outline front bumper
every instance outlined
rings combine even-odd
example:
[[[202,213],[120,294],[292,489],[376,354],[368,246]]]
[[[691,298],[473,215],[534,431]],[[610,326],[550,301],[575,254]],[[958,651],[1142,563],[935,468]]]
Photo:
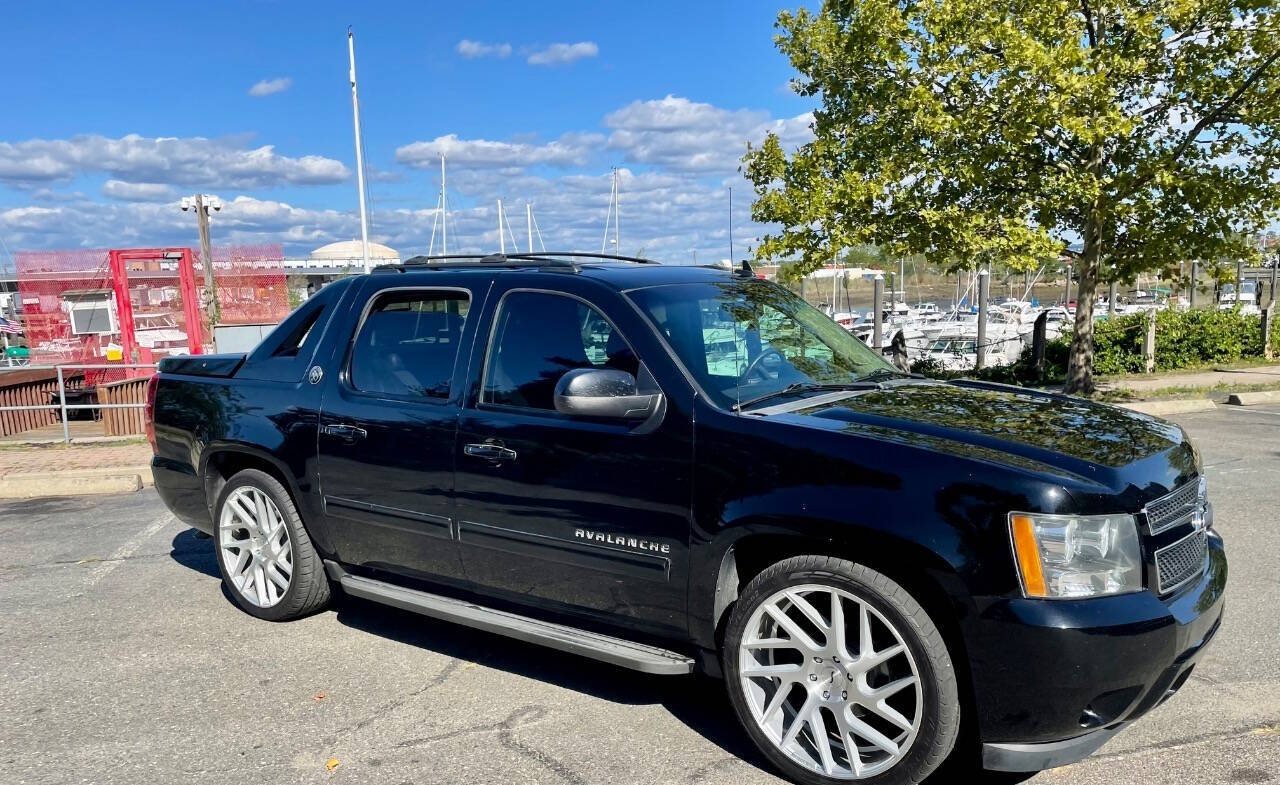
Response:
[[[1227,565],[1221,537],[1210,531],[1206,569],[1200,577],[1163,600],[1148,592],[1078,601],[996,600],[966,630],[985,768],[1006,771],[1034,771],[1072,763],[1090,755],[1126,725],[1171,696],[1184,683],[1219,626],[1223,612]]]

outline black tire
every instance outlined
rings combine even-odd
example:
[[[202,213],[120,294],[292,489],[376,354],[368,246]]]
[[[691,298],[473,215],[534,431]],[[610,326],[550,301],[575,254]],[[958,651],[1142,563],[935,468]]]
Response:
[[[245,469],[234,475],[220,491],[214,510],[214,545],[220,572],[227,592],[244,611],[258,618],[270,621],[286,621],[309,615],[325,608],[330,601],[331,588],[320,557],[312,544],[291,496],[278,480],[265,472],[255,469]],[[232,493],[247,486],[255,488],[270,497],[280,512],[285,524],[293,550],[293,569],[288,588],[278,602],[268,607],[258,606],[246,599],[232,582],[220,542],[219,522],[222,517],[223,508]]]
[[[803,555],[777,562],[753,578],[741,593],[731,613],[722,650],[722,662],[730,699],[744,729],[764,755],[791,780],[808,785],[828,785],[853,781],[883,785],[917,785],[938,768],[952,751],[960,727],[960,702],[955,672],[943,637],[924,609],[906,590],[884,575],[851,561],[827,556]],[[758,726],[741,685],[739,650],[748,623],[758,606],[785,588],[813,584],[840,589],[859,598],[895,627],[918,669],[923,711],[916,737],[900,761],[877,775],[855,780],[835,778],[802,766],[780,749]]]

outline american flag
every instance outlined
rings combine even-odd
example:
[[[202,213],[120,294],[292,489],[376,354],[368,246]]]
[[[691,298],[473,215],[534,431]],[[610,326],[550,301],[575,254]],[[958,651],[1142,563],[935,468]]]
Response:
[[[22,332],[21,326],[15,321],[13,321],[0,317],[0,333],[14,334],[18,334]]]

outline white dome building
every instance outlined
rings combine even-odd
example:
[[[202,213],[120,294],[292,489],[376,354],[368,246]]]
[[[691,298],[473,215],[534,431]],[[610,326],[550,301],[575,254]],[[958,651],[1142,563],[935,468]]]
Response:
[[[361,266],[363,262],[363,252],[361,240],[352,240],[335,242],[318,248],[312,251],[308,259],[319,266],[334,267]],[[369,258],[372,265],[400,262],[399,252],[380,243],[369,242]]]

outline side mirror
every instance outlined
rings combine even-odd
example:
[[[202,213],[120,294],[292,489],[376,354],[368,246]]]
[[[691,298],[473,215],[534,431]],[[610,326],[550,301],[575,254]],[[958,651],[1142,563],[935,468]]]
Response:
[[[558,412],[569,415],[626,419],[645,419],[655,410],[661,398],[661,394],[638,394],[636,378],[621,370],[582,368],[570,371],[561,377],[554,390],[554,406]]]

